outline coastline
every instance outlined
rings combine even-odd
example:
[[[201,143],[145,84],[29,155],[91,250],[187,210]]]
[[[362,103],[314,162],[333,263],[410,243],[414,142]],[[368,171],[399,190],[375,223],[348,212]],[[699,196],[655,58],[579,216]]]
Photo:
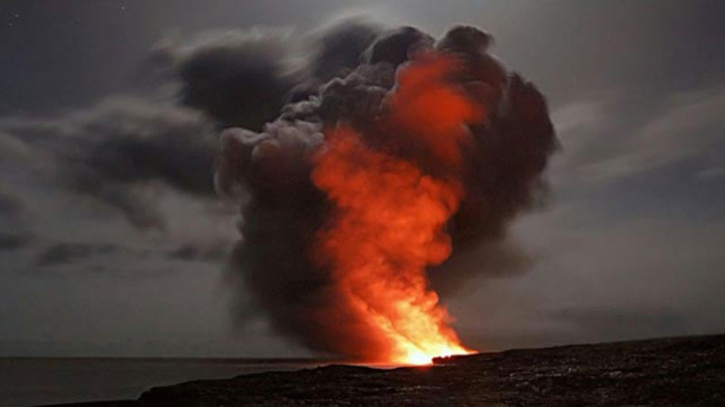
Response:
[[[593,405],[646,405],[669,406],[698,405],[725,405],[725,334],[580,345],[570,345],[536,349],[521,349],[437,359],[432,366],[406,367],[384,370],[361,366],[335,365],[285,372],[267,372],[217,380],[200,380],[149,389],[137,400],[130,400],[56,405],[52,407],[87,407],[254,406],[338,405],[417,406],[460,405],[491,406],[546,405],[558,406]]]

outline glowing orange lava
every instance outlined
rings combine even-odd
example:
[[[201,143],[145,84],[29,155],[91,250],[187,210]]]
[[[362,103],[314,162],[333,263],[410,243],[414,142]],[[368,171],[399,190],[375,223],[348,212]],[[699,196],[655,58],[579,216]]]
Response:
[[[353,130],[341,128],[329,135],[329,150],[320,156],[313,174],[313,182],[330,196],[337,207],[337,216],[332,225],[321,233],[322,249],[335,265],[333,278],[355,311],[370,324],[370,334],[386,338],[390,352],[382,360],[399,363],[429,363],[434,356],[467,353],[453,330],[446,325],[450,319],[446,311],[439,305],[436,293],[428,289],[424,271],[426,266],[440,263],[451,254],[450,239],[442,228],[457,208],[462,189],[454,182],[439,180],[423,175],[418,168],[403,160],[370,150],[363,145]]]
[[[468,99],[463,91],[448,84],[445,77],[458,68],[455,61],[442,55],[431,55],[411,64],[398,74],[398,86],[388,101],[387,122],[419,139],[446,170],[433,177],[410,161],[385,152],[377,151],[365,144],[360,134],[348,126],[341,125],[326,132],[326,146],[316,157],[311,180],[334,204],[333,216],[318,234],[318,254],[331,265],[333,282],[346,305],[362,323],[361,331],[383,345],[369,358],[388,363],[429,364],[433,357],[470,353],[450,326],[451,318],[428,283],[425,268],[444,262],[452,252],[450,237],[446,232],[446,224],[457,210],[464,191],[456,175],[461,159],[459,149],[468,133],[465,124],[481,120],[481,110]]]

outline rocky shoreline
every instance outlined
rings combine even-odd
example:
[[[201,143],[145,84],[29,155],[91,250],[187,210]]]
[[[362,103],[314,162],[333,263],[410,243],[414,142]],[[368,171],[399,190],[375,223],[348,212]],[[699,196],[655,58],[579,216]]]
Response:
[[[384,370],[358,366],[336,365],[290,372],[272,372],[240,376],[229,379],[196,381],[149,389],[138,400],[64,405],[78,407],[293,406],[588,406],[701,406],[725,405],[725,335],[705,336],[566,346],[487,353],[436,360],[434,365]]]

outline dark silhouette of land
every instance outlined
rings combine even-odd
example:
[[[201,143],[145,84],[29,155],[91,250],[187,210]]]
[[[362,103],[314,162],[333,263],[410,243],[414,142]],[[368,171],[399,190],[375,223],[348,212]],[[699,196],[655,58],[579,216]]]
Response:
[[[549,348],[513,350],[436,360],[433,366],[383,370],[357,366],[335,365],[292,372],[272,372],[240,376],[231,379],[194,381],[171,386],[153,388],[142,395],[139,400],[65,405],[77,407],[288,406],[583,406],[697,406],[725,405],[725,335],[713,335],[597,344],[562,346]]]

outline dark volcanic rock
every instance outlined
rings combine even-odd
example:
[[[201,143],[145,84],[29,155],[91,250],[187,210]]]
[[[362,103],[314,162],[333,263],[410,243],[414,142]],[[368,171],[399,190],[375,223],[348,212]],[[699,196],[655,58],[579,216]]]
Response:
[[[263,373],[222,380],[196,381],[165,387],[154,388],[143,394],[133,407],[195,406],[545,406],[644,406],[725,405],[725,335],[709,336],[570,346],[489,353],[438,360],[434,366],[383,370],[350,366],[331,366],[294,372]]]

